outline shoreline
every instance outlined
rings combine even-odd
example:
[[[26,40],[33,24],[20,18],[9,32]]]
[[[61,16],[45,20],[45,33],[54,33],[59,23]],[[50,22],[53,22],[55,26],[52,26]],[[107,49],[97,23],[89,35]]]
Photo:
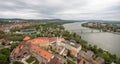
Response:
[[[110,54],[116,55],[119,59],[120,57],[120,56],[117,55],[119,54],[113,53],[111,52],[104,48],[101,47],[96,44],[92,44],[93,45],[97,45],[99,49],[100,48],[102,48],[105,52],[107,50],[107,52],[112,53]],[[70,32],[76,33],[80,36],[82,36],[73,30],[71,31],[71,27],[70,30],[68,29],[68,25],[66,30],[65,26],[64,25],[70,24],[68,23],[64,24],[63,25],[66,31],[67,29],[68,31]],[[105,33],[110,33],[120,35],[120,33],[111,32],[107,32]],[[88,43],[90,42],[88,41],[87,40],[88,44],[90,44],[92,43]],[[82,39],[86,41],[86,39],[83,39],[82,37]],[[85,22],[80,22],[83,23],[87,23]],[[79,22],[75,22],[73,23],[77,23]],[[89,27],[84,27],[87,28]],[[72,25],[72,24],[71,23],[71,25]],[[82,25],[82,27],[83,27],[83,26]],[[90,27],[90,29],[91,29],[91,28]],[[98,28],[98,30],[99,30],[99,29]]]

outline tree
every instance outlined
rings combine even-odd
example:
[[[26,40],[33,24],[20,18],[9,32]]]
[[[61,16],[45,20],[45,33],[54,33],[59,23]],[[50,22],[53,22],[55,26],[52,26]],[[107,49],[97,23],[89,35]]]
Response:
[[[8,48],[3,48],[5,49],[1,49],[0,52],[0,63],[4,64],[8,64],[9,63],[9,59],[10,51]]]
[[[5,42],[2,42],[2,45],[5,45]]]
[[[15,47],[19,44],[18,43],[15,43],[11,44],[10,52],[11,51],[15,48],[17,48]]]
[[[12,63],[14,64],[24,64],[21,62],[16,61],[14,62]]]

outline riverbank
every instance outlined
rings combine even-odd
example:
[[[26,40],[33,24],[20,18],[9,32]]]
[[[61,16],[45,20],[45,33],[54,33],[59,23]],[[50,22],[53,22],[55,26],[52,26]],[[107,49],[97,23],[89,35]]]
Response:
[[[88,44],[93,45],[91,46],[96,45],[97,45],[98,48],[102,48],[103,50],[107,50],[109,52],[113,54],[116,54],[118,58],[119,56],[120,58],[120,51],[119,47],[120,43],[120,35],[106,32],[94,33],[81,33],[81,29],[89,29],[91,28],[82,27],[81,24],[85,22],[76,22],[74,23],[70,23],[62,25],[66,28],[64,29],[67,30],[71,32],[74,32],[81,36],[82,39],[88,42]]]
[[[120,35],[112,33],[105,32],[95,33],[87,33],[83,31],[85,33],[81,33],[81,29],[85,29],[89,30],[91,28],[82,27],[81,24],[85,22],[76,22],[74,23],[70,23],[62,25],[65,27],[65,30],[69,30],[68,31],[77,33],[78,35],[82,35],[80,36],[90,44],[95,45],[96,45],[100,48],[105,49],[112,53],[112,54],[116,54],[119,58],[120,56],[120,51],[119,47],[120,43]]]
[[[119,24],[113,23],[108,23],[94,22],[88,22],[86,23],[82,23],[81,26],[84,27],[85,27],[93,29],[97,29],[101,31],[102,32],[108,32],[118,34],[120,34],[120,28]]]

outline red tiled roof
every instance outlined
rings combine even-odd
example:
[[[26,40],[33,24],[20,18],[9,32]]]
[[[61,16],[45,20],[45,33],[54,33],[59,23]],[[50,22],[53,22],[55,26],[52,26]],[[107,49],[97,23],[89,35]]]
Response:
[[[24,41],[31,39],[29,38],[31,37],[27,36],[22,40],[26,40]]]
[[[18,56],[20,50],[18,46],[14,51],[13,55],[16,56]]]
[[[41,37],[39,38],[35,38],[31,40],[30,40],[26,42],[30,42],[32,44],[41,44],[48,45],[53,42],[55,42],[57,38],[55,37],[50,38],[46,37]],[[61,41],[65,41],[65,39],[63,38],[61,38]],[[24,40],[28,40],[28,37],[25,37]]]
[[[44,59],[49,60],[51,59],[53,55],[50,53],[44,50],[39,48],[39,47],[32,45],[32,51],[43,57]]]
[[[53,37],[54,38],[49,38],[49,42],[53,42],[56,41],[57,38]]]
[[[67,55],[68,51],[66,48],[63,53],[63,55]]]
[[[31,41],[32,44],[36,44],[47,45],[48,46],[49,45],[49,41],[48,38],[43,37],[41,38],[36,38],[32,40]]]
[[[65,41],[65,39],[63,38],[61,38],[61,41]]]
[[[55,58],[51,59],[51,61],[46,64],[64,64],[62,63],[61,62],[59,59],[60,58],[54,57]]]
[[[19,56],[19,54],[21,50],[22,48],[23,50],[23,45],[21,45],[17,46],[14,50],[13,54],[15,57]]]
[[[78,55],[77,54],[77,52],[73,51],[71,51],[71,54],[74,56]]]
[[[7,40],[4,39],[0,39],[0,42],[5,42]]]

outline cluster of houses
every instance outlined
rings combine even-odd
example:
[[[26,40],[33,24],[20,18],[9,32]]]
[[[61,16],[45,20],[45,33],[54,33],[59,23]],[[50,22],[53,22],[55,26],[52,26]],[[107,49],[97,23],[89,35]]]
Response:
[[[32,23],[20,22],[15,22],[13,23],[12,23],[0,25],[0,30],[6,32],[10,32],[10,30],[16,28],[20,28],[30,26],[36,23]]]
[[[82,26],[91,27],[96,28],[100,28],[103,30],[101,31],[114,32],[120,32],[120,24],[113,24],[105,23],[93,22],[90,22],[82,24]],[[101,27],[102,27],[103,28],[101,28]]]
[[[36,58],[40,63],[41,64],[68,64],[67,61],[68,58],[70,60],[77,64],[102,64],[104,63],[104,59],[100,58],[102,57],[98,57],[95,59],[93,59],[94,53],[91,51],[89,51],[85,52],[81,50],[82,46],[81,45],[71,41],[65,40],[64,38],[58,37],[51,37],[53,38],[46,37],[42,37],[31,39],[30,37],[26,36],[23,40],[12,52],[10,56],[11,60],[11,62],[16,61],[20,61],[27,56],[30,55]],[[73,57],[74,58],[69,58],[68,55],[69,52]],[[53,51],[58,52],[58,54],[54,54],[51,50],[55,50]],[[77,61],[80,60],[79,62]],[[62,57],[63,56],[65,57]]]

